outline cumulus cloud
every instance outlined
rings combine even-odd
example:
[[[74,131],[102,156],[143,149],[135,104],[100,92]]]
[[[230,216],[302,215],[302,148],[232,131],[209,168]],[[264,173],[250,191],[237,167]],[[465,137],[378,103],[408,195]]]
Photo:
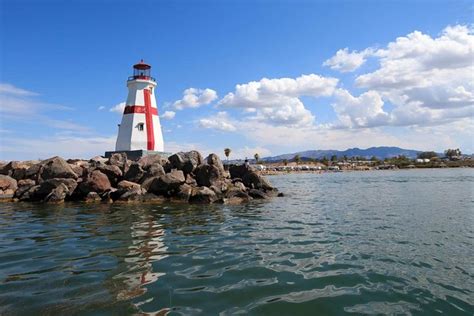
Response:
[[[109,109],[110,112],[114,112],[119,114],[122,115],[124,111],[126,104],[125,102],[122,102],[114,106]]]
[[[336,102],[332,104],[333,107],[342,125],[346,127],[369,127],[383,125],[388,121],[388,114],[383,109],[384,102],[379,94],[375,91],[369,91],[362,94],[358,97],[354,97],[346,90],[342,89],[338,89],[335,94],[335,98]]]
[[[178,110],[181,110],[187,108],[196,108],[201,106],[206,105],[217,99],[217,95],[216,91],[208,88],[204,89],[189,88],[183,91],[183,99],[178,100],[173,103],[173,107]]]
[[[232,121],[228,115],[227,112],[218,112],[216,115],[205,118],[199,120],[199,126],[202,128],[210,129],[214,129],[222,131],[232,132],[237,130],[237,129]]]
[[[371,47],[359,52],[355,51],[349,52],[348,48],[344,48],[337,51],[335,55],[323,63],[324,66],[328,66],[332,69],[337,70],[341,72],[351,72],[356,70],[366,62],[366,58],[372,55],[374,51]]]
[[[217,104],[221,107],[228,107],[241,108],[247,113],[256,113],[251,119],[274,124],[281,124],[291,126],[306,126],[313,123],[314,117],[299,98],[303,96],[319,97],[330,96],[333,92],[338,83],[338,79],[324,77],[314,74],[302,75],[296,78],[284,78],[272,79],[264,78],[259,81],[254,81],[244,84],[237,85],[234,92],[229,93]]]
[[[349,53],[348,49],[341,50],[325,64],[340,70],[357,69],[368,55],[378,59],[380,65],[374,71],[359,75],[355,81],[355,86],[368,90],[356,98],[346,90],[338,89],[333,107],[340,121],[334,125],[350,127],[365,127],[389,125],[398,126],[425,125],[438,125],[473,116],[474,94],[474,80],[472,80],[474,71],[474,38],[472,30],[465,26],[447,26],[438,37],[432,37],[419,31],[415,31],[405,36],[400,37],[383,48],[376,50],[369,48],[359,53],[355,52]],[[385,103],[394,109],[388,113],[382,109]]]
[[[174,111],[165,111],[161,116],[160,114],[160,118],[168,120],[170,120],[174,118],[176,114]]]

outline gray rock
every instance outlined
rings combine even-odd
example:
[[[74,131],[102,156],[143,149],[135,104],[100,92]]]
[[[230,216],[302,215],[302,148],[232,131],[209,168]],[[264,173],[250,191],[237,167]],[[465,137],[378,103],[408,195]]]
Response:
[[[221,160],[217,155],[212,153],[206,159],[207,164],[210,165],[214,166],[219,170],[220,176],[224,177],[225,173],[224,167]]]
[[[34,180],[30,179],[23,179],[18,181],[18,187],[16,191],[15,192],[15,197],[18,198],[19,198],[27,191],[32,187],[36,185],[36,183]]]
[[[273,186],[262,176],[258,174],[254,171],[250,170],[242,176],[242,181],[246,187],[254,189],[260,189],[265,191],[270,191],[274,190]]]
[[[219,199],[218,198],[215,192],[207,187],[197,187],[199,188],[194,188],[191,196],[189,199],[189,203],[202,204],[210,204],[215,202]]]
[[[107,176],[112,186],[116,185],[122,178],[123,174],[121,169],[117,166],[113,165],[109,165],[101,164],[95,168]]]
[[[173,155],[168,158],[172,168],[174,168],[183,171],[185,175],[192,173],[197,166],[201,165],[204,162],[200,153],[196,151],[191,151],[189,152],[180,152]]]
[[[219,168],[213,165],[207,165],[203,164],[203,165],[198,166],[195,171],[195,178],[199,186],[205,186],[209,187],[216,184],[220,181],[223,180],[222,174],[219,169]]]
[[[40,179],[44,180],[56,178],[68,178],[77,179],[78,177],[69,164],[65,160],[60,157],[56,157],[50,158],[46,160],[41,162],[42,168],[40,168]]]
[[[139,183],[145,174],[145,172],[142,168],[140,164],[137,162],[131,162],[130,166],[124,176],[124,179],[129,181]]]
[[[268,197],[262,190],[254,189],[250,189],[248,192],[248,193],[252,198],[257,199],[267,199]]]
[[[159,177],[154,179],[150,186],[148,191],[155,194],[169,196],[173,195],[179,187],[179,186],[185,182],[184,172],[180,170],[172,170],[171,172]]]
[[[84,199],[85,202],[87,203],[100,202],[102,200],[100,196],[97,192],[89,192]]]

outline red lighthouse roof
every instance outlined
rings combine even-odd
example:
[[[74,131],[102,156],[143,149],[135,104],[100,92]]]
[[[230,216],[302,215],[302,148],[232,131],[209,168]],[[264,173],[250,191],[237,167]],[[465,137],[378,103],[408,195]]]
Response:
[[[142,58],[141,61],[138,63],[134,65],[133,66],[134,69],[146,70],[151,68],[151,66],[150,65],[145,63]]]

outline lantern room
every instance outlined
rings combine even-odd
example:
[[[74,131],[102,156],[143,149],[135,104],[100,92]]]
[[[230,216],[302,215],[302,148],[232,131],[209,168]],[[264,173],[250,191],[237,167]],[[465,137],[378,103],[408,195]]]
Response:
[[[150,80],[155,81],[155,79],[150,75],[151,71],[151,67],[150,65],[145,63],[142,58],[142,60],[138,63],[134,65],[133,66],[133,76],[129,77],[128,81],[137,79],[146,80]]]

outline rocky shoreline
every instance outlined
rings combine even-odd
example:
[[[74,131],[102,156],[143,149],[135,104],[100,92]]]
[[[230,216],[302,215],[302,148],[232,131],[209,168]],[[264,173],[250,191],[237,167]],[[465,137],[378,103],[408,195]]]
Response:
[[[113,154],[110,158],[96,157],[89,160],[73,159],[65,160],[59,156],[40,161],[12,161],[4,165],[0,165],[0,201],[16,201],[58,203],[66,201],[101,202],[124,202],[157,203],[169,201],[191,203],[209,204],[213,203],[240,204],[255,199],[265,199],[282,194],[254,170],[243,165],[231,165],[225,168],[217,154],[211,154],[204,159],[198,151],[178,152],[166,158],[159,155],[148,155],[136,161],[128,159],[125,154]]]

